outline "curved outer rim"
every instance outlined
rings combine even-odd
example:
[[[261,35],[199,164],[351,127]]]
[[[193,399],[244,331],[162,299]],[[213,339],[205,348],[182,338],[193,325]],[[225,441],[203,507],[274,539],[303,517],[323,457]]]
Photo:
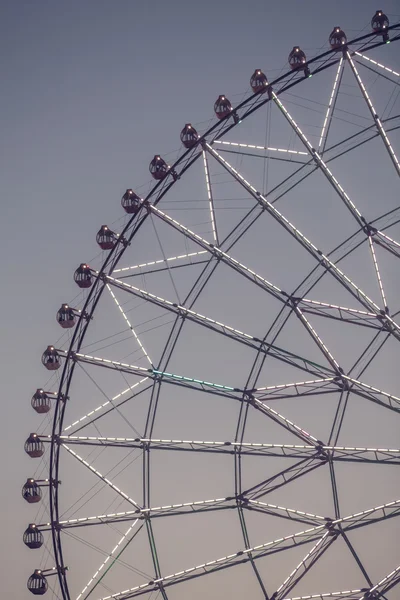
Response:
[[[61,531],[57,524],[59,520],[58,487],[60,449],[59,438],[62,428],[69,390],[75,366],[74,353],[79,351],[91,319],[105,287],[102,276],[107,273],[111,273],[122,257],[127,247],[121,240],[126,239],[129,244],[148,216],[141,207],[137,214],[133,215],[121,233],[119,241],[107,256],[89,293],[74,331],[61,376],[55,408],[52,429],[52,438],[50,454],[49,481],[50,516],[52,531],[53,550],[61,592],[64,600],[71,600],[66,575],[66,567],[64,563],[61,540]],[[196,145],[183,153],[170,168],[171,172],[183,164],[180,176],[201,156],[202,152],[196,152],[203,141],[212,133],[216,133],[213,140],[224,137],[236,124],[227,124],[232,115],[228,116],[212,125],[199,139]],[[265,93],[258,92],[252,95],[232,110],[234,112],[249,107],[241,117],[239,123],[270,101],[269,97],[264,98]],[[325,59],[327,60],[310,74],[315,75],[338,63],[343,50],[330,49],[307,61],[306,67]],[[278,95],[307,79],[299,75],[299,71],[289,70],[268,84],[273,87],[280,83],[284,85],[274,92]],[[344,50],[352,45],[365,41],[363,52],[385,45],[385,41],[375,42],[382,35],[373,32],[354,39],[348,42]],[[158,204],[176,181],[168,181],[168,176],[164,180],[156,183],[144,199],[149,200],[157,194],[154,205]],[[400,29],[400,23],[389,27],[387,31],[396,31]],[[400,40],[400,33],[390,40],[392,42]],[[62,401],[62,393],[66,399]]]

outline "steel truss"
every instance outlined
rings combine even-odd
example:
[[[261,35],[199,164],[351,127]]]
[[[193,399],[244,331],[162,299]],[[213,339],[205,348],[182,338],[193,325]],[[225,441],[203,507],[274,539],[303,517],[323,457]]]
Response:
[[[157,184],[144,200],[138,213],[130,219],[96,276],[95,284],[89,292],[68,350],[57,350],[65,359],[55,411],[51,436],[40,438],[50,445],[50,521],[39,526],[43,531],[51,530],[61,595],[64,600],[70,600],[61,540],[63,530],[92,525],[107,525],[129,521],[129,528],[78,597],[88,598],[99,583],[98,574],[110,559],[117,560],[136,533],[136,523],[146,527],[155,577],[146,583],[103,598],[122,600],[158,591],[165,600],[170,586],[243,563],[250,562],[265,600],[284,600],[294,587],[339,537],[352,549],[346,534],[356,529],[398,516],[400,504],[396,501],[344,517],[340,515],[334,468],[340,462],[371,464],[399,465],[400,449],[338,446],[339,433],[350,392],[394,412],[399,412],[400,398],[360,381],[368,362],[367,351],[378,352],[388,337],[400,341],[400,327],[389,310],[375,249],[377,245],[400,258],[400,244],[387,234],[384,223],[367,221],[327,165],[350,149],[326,146],[345,63],[349,64],[372,115],[376,131],[369,127],[347,141],[355,148],[379,135],[399,175],[400,165],[388,136],[392,124],[378,117],[352,58],[371,60],[364,53],[382,44],[375,34],[367,34],[349,42],[343,54],[333,51],[324,52],[308,62],[313,75],[335,66],[336,72],[318,148],[314,149],[281,100],[281,94],[303,81],[299,73],[286,73],[270,83],[268,95],[254,94],[235,109],[242,121],[269,102],[276,105],[305,147],[306,152],[295,151],[304,161],[296,172],[267,194],[261,193],[222,157],[215,147],[230,144],[221,139],[236,125],[227,120],[217,123],[201,136],[197,145],[183,154],[170,169],[181,177],[199,158],[203,163],[213,240],[208,241],[158,208],[158,204],[176,182],[169,177]],[[245,546],[233,554],[166,576],[162,574],[151,519],[219,510],[238,511]],[[233,455],[235,462],[235,493],[228,497],[157,507],[152,506],[150,494],[150,452],[159,450]],[[226,441],[165,440],[152,437],[162,382],[238,401],[240,408],[235,440]],[[245,387],[240,388],[169,373],[168,365],[186,319],[254,350],[255,359]],[[316,170],[321,172],[350,212],[358,228],[354,237],[328,254],[324,253],[274,206],[276,201]],[[297,290],[284,291],[232,256],[230,251],[264,212],[274,218],[316,261],[316,267]],[[223,263],[269,294],[280,303],[281,311],[266,335],[257,337],[197,312],[192,308],[219,264]],[[62,448],[131,506],[129,511],[61,520],[59,505],[59,461]],[[104,291],[110,295],[148,364],[145,368],[83,353],[82,348],[86,332]],[[64,422],[68,396],[75,368],[84,364],[110,369],[140,379],[67,427]],[[201,250],[132,267],[117,268],[126,249],[148,218],[155,216],[198,246]],[[325,465],[330,469],[335,515],[324,517],[268,503],[259,499]],[[171,269],[169,262],[183,259],[187,265],[200,254],[203,270],[184,301],[178,304],[127,283],[122,272],[146,268]],[[138,450],[143,456],[143,498],[134,500],[71,447],[92,446]],[[175,320],[160,362],[153,362],[115,293],[116,289],[141,299],[171,313]],[[272,401],[333,393],[338,399],[338,407],[330,438],[325,443],[274,409]],[[357,373],[345,372],[310,321],[310,315],[368,328],[376,336],[353,367]],[[256,203],[223,240],[218,228],[209,164],[211,157],[249,193]],[[145,429],[138,438],[117,438],[76,435],[80,430],[147,389],[152,391]],[[368,244],[383,304],[377,305],[337,264],[364,241]],[[253,547],[248,536],[245,516],[250,510],[311,526],[306,530]],[[277,590],[269,594],[257,568],[259,558],[306,544],[310,545],[306,554]],[[245,435],[248,412],[256,409],[303,443],[294,445],[245,442]],[[277,338],[290,315],[296,316],[319,350],[322,365],[277,346]],[[374,586],[353,549],[354,557],[370,587],[348,592],[331,592],[302,598],[340,598],[344,600],[380,598],[400,581],[399,568],[393,571]],[[247,455],[289,459],[284,468],[245,490],[242,481],[242,459]],[[262,367],[268,356],[308,374],[304,381],[260,387],[259,379]],[[314,285],[327,274],[334,278],[354,299],[356,306],[348,307],[320,302],[309,297]],[[249,149],[284,153],[283,149],[245,145]],[[393,42],[400,39],[399,24],[389,28]],[[396,72],[376,62],[377,66],[397,77]],[[244,144],[230,142],[242,151]]]

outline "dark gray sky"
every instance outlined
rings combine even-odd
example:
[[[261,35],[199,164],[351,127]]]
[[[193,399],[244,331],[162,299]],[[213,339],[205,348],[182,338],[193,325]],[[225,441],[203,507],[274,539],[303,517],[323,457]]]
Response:
[[[74,297],[77,289],[71,278],[76,265],[96,255],[95,234],[101,223],[113,223],[123,215],[118,200],[126,187],[137,188],[149,181],[148,164],[154,153],[175,156],[180,146],[179,132],[186,122],[203,124],[213,117],[213,104],[218,94],[224,93],[236,104],[247,91],[250,74],[260,66],[272,79],[285,65],[291,47],[297,43],[311,56],[324,46],[332,26],[340,24],[352,38],[365,29],[378,6],[371,0],[354,0],[350,3],[285,0],[281,2],[223,0],[198,2],[129,1],[109,2],[98,0],[59,2],[1,1],[0,18],[0,75],[1,79],[0,144],[2,284],[1,361],[4,464],[2,502],[3,519],[2,594],[11,600],[27,597],[26,579],[35,566],[36,557],[22,545],[21,534],[32,516],[18,491],[35,466],[23,452],[23,441],[40,423],[28,405],[32,394],[47,376],[39,362],[42,349],[61,335],[54,318],[58,305]],[[400,18],[400,6],[397,0],[387,1],[382,7],[393,21]],[[393,173],[387,191],[389,208],[397,202]],[[398,69],[398,48],[388,47],[388,64]],[[344,172],[345,181],[357,191],[355,176]],[[323,82],[317,91],[327,97],[331,88]],[[152,260],[146,245],[138,260]],[[264,129],[255,143],[263,143]],[[363,188],[361,206],[368,189]],[[286,270],[287,281],[292,275]]]

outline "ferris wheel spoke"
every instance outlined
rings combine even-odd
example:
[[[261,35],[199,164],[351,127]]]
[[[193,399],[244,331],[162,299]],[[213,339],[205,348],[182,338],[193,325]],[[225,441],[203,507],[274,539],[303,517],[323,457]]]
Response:
[[[126,600],[158,590],[160,586],[167,587],[178,584],[193,578],[210,574],[217,571],[250,561],[250,555],[255,560],[302,545],[309,543],[316,542],[333,530],[339,530],[339,536],[342,531],[346,532],[373,524],[400,515],[400,501],[397,501],[342,518],[328,521],[324,524],[253,547],[243,549],[215,560],[209,561],[164,577],[115,593],[111,596],[104,597],[100,600]],[[393,574],[387,576],[393,578]]]
[[[318,151],[320,151],[322,156],[324,152],[326,145],[328,137],[330,126],[332,119],[338,95],[339,88],[342,75],[344,62],[343,57],[341,57],[336,74],[332,90],[327,109],[321,133],[318,146]]]
[[[378,283],[383,305],[385,312],[389,312],[387,304],[387,301],[380,272],[376,255],[373,242],[373,238],[370,234],[368,237],[369,246],[371,253],[373,261],[374,267],[375,272]]]
[[[377,230],[373,235],[373,239],[378,245],[387,250],[391,253],[398,258],[400,258],[400,243],[396,241],[390,237],[386,234],[379,230]]]
[[[219,245],[218,234],[216,225],[215,212],[214,201],[212,192],[211,181],[207,156],[203,149],[202,153],[204,168],[207,194],[209,206],[210,217],[214,242],[218,247]]]
[[[269,401],[277,399],[283,399],[320,394],[337,392],[338,388],[335,381],[336,377],[328,377],[328,378],[282,384],[257,388],[251,393],[261,401]]]
[[[96,469],[83,458],[68,446],[64,443],[62,443],[62,447],[66,449],[70,454],[107,485],[128,502],[133,505],[137,508],[140,508],[138,503],[134,500],[127,494],[114,484],[108,478],[104,476]]]
[[[381,121],[374,107],[366,89],[358,72],[350,53],[346,50],[346,55],[351,67],[353,73],[373,119],[374,119],[377,129],[382,139],[386,149],[395,167],[397,173],[400,177],[400,163],[392,146]]]
[[[191,266],[194,264],[202,264],[199,262],[193,262],[191,259],[196,257],[208,254],[206,250],[201,251],[188,253],[172,257],[164,258],[127,267],[118,268],[113,270],[113,275],[123,273],[138,271],[137,275],[145,275],[154,272],[153,268],[159,265],[164,265],[171,262],[182,261],[185,259],[189,259],[188,261],[183,262],[178,266]],[[135,275],[135,273],[131,273],[131,275],[124,275],[126,276],[119,275],[119,277],[123,277]],[[156,273],[157,272],[163,269],[157,269]],[[148,267],[152,267],[152,269],[148,269]]]
[[[273,596],[274,600],[283,600],[287,593],[289,593],[301,580],[319,559],[329,548],[337,538],[339,536],[339,532],[333,531],[326,531],[323,535],[284,581]]]
[[[354,54],[358,57],[359,57],[378,68],[383,70],[387,72],[396,77],[400,78],[400,73],[399,73],[392,69],[387,67],[381,63],[378,62],[374,60],[362,53],[356,51]],[[395,80],[394,83],[398,84],[399,85]],[[375,70],[375,72],[379,72],[377,71]],[[393,82],[392,78],[391,81]]]
[[[298,158],[293,158],[293,155],[303,156],[307,156],[308,153],[287,149],[270,147],[256,146],[249,144],[238,143],[216,140],[211,143],[225,145],[219,151],[231,154],[238,155],[242,157],[250,157],[265,160],[281,161],[296,165],[308,166],[313,163],[310,161],[299,160]],[[264,150],[264,154],[252,152],[248,151],[252,148]],[[229,149],[225,146],[235,147],[240,149]],[[266,152],[273,153],[266,156]]]
[[[131,324],[126,314],[118,300],[115,295],[109,284],[106,284],[106,287],[112,297],[123,317],[126,323],[133,335],[136,341],[150,365],[153,367],[154,366],[147,352],[139,338],[135,330]]]
[[[318,375],[329,372],[329,369],[310,361],[303,357],[295,355],[285,350],[268,343],[256,337],[216,320],[185,307],[177,304],[146,291],[109,276],[106,277],[107,281],[112,285],[128,292],[155,305],[167,310],[180,317],[186,319],[248,346],[262,353],[268,354],[273,357],[313,374]],[[358,318],[362,315],[375,317],[374,313],[364,313],[354,310]],[[343,313],[346,310],[351,311],[351,309],[344,309],[327,305],[332,310],[338,309],[339,313]],[[318,304],[322,304],[317,302],[319,310],[323,310]],[[301,305],[303,300],[298,303]]]
[[[320,456],[334,462],[362,462],[366,464],[400,464],[400,449],[356,447],[341,446],[328,444],[310,445],[273,444],[239,441],[212,441],[190,440],[173,440],[150,438],[131,438],[78,436],[72,435],[70,436],[60,436],[60,440],[70,445],[120,447],[134,449],[142,449],[146,446],[151,447],[151,451],[177,451],[216,454],[227,454],[232,455],[239,450],[241,455],[248,456],[262,456],[274,458],[315,458],[316,448]],[[44,443],[51,443],[51,436],[39,436]]]
[[[301,308],[303,313],[307,313],[323,317],[330,318],[354,325],[359,325],[380,330],[383,329],[378,315],[375,313],[318,301],[305,298],[300,298],[298,304]]]

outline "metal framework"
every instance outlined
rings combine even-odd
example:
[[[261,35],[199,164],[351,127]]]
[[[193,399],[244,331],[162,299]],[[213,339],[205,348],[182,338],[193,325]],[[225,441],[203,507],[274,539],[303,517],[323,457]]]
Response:
[[[400,465],[400,448],[341,443],[342,427],[353,400],[395,420],[400,410],[400,397],[388,387],[372,386],[365,377],[382,348],[400,342],[400,322],[387,294],[381,256],[400,258],[400,244],[389,229],[400,222],[400,206],[370,220],[342,185],[335,160],[379,137],[398,177],[400,162],[389,136],[400,127],[400,116],[379,118],[358,64],[398,85],[399,73],[367,55],[387,42],[376,31],[347,42],[343,48],[326,51],[308,61],[306,74],[316,75],[330,69],[334,77],[315,146],[287,108],[287,92],[307,83],[301,70],[288,71],[268,84],[265,90],[252,94],[205,132],[166,171],[131,215],[97,270],[92,269],[93,285],[87,292],[68,347],[50,347],[63,364],[57,394],[53,394],[52,431],[35,437],[47,449],[49,517],[41,513],[36,528],[51,539],[58,584],[53,593],[63,600],[127,600],[141,595],[167,599],[172,586],[247,564],[255,576],[259,597],[265,600],[301,600],[334,598],[357,600],[384,598],[400,581],[400,568],[392,563],[375,583],[351,540],[354,532],[400,516],[400,501],[393,498],[377,506],[363,505],[358,512],[343,516],[337,469],[346,466],[381,469]],[[199,565],[183,564],[180,571],[165,572],[158,550],[157,524],[209,513],[237,515],[243,544],[220,558],[212,554]],[[169,465],[180,452],[182,457],[203,456],[206,461],[233,460],[233,488],[224,496],[158,505],[152,503],[152,456],[164,457]],[[288,208],[275,207],[278,201],[314,174],[318,173],[350,216],[354,232],[331,251],[321,248],[287,217]],[[156,421],[163,391],[194,399],[198,405],[211,399],[237,407],[235,430],[229,439],[168,439],[156,434]],[[313,268],[296,288],[284,289],[240,254],[243,241],[261,219],[270,222],[312,260]],[[209,381],[195,372],[181,374],[170,367],[185,331],[189,327],[252,357],[245,379],[238,385],[233,371],[231,381]],[[277,317],[253,332],[198,308],[198,303],[222,269],[245,284],[249,295],[258,293],[276,308]],[[68,575],[63,541],[65,537],[106,528],[117,533],[117,541],[106,553],[75,596],[71,593],[72,569]],[[322,556],[329,556],[342,540],[359,576],[352,590],[327,592],[311,589],[309,595],[296,595],[299,583],[307,580]],[[209,231],[183,223],[165,208],[172,191],[195,165],[202,167]],[[113,495],[114,509],[103,508],[95,515],[80,512],[92,487],[83,496],[76,513],[67,515],[61,482],[63,455],[67,455],[98,489]],[[281,148],[267,143],[260,145],[224,139],[267,104],[289,129],[301,148]],[[105,351],[86,348],[102,299],[109,297],[138,359],[114,358]],[[329,145],[345,71],[351,73],[371,116],[371,123],[337,143]],[[329,514],[322,515],[290,506],[276,504],[274,494],[294,489],[295,483],[326,472],[332,501]],[[287,416],[281,407],[326,398],[336,406],[326,439]],[[244,176],[236,158],[289,161],[296,168],[269,191]],[[106,451],[108,456],[119,451],[141,459],[141,497],[119,484],[114,464],[109,473],[99,468],[101,454]],[[215,169],[246,197],[246,209],[227,231],[220,217]],[[323,333],[328,325],[369,337],[350,366],[328,344]],[[369,259],[378,294],[374,299],[346,269],[346,259],[361,247]],[[282,519],[294,526],[292,533],[256,544],[248,523],[254,514],[261,519]],[[76,391],[71,384],[79,369],[87,376],[103,400],[99,406],[89,401],[79,415],[69,418],[69,406],[76,406]],[[157,238],[159,257],[134,264],[123,262],[146,226]],[[260,565],[274,554],[284,557],[286,574],[279,585],[272,587]],[[125,558],[139,537],[150,555],[152,574],[140,572]],[[314,351],[295,352],[279,340],[293,322]],[[249,423],[255,416],[266,431],[280,431],[286,443],[248,440]],[[168,333],[157,353],[143,326],[154,319],[167,319]],[[349,305],[319,300],[316,290],[321,280],[328,281],[347,297]],[[116,567],[129,568],[133,579],[127,588],[108,589],[107,577]],[[99,430],[110,416],[122,419],[134,434],[129,437]],[[124,410],[146,398],[147,407],[144,425],[137,429]],[[161,227],[183,245],[173,257],[164,252]],[[265,470],[250,485],[244,465],[262,458]],[[174,274],[196,270],[181,301]],[[160,296],[155,282],[167,278],[178,298]],[[115,375],[125,384],[111,395],[104,390]],[[268,364],[296,375],[282,382]],[[145,322],[136,324],[135,313],[143,305],[149,312]],[[392,42],[400,41],[400,24],[388,27]],[[291,557],[293,547],[303,550],[300,562]],[[357,425],[362,431],[362,418],[357,416]]]

